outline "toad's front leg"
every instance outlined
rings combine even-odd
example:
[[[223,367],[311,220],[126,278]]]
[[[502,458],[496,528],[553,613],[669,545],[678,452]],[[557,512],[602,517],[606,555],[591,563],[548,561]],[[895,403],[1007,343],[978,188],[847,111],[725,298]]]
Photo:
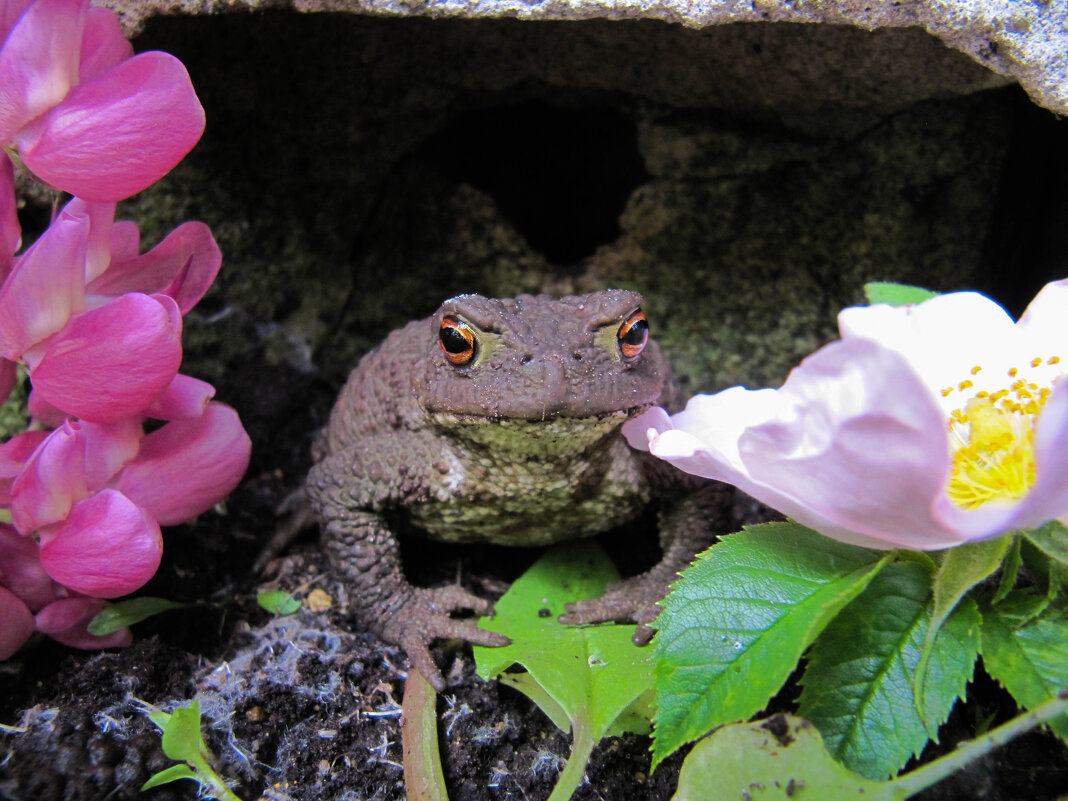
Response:
[[[375,465],[368,465],[353,452],[341,451],[319,463],[310,473],[307,488],[313,506],[324,521],[324,547],[330,557],[333,569],[349,590],[350,604],[357,619],[380,638],[404,649],[413,667],[425,676],[436,690],[443,691],[445,683],[429,652],[430,642],[438,638],[458,638],[480,645],[501,647],[510,641],[501,635],[478,628],[474,621],[454,619],[450,613],[467,609],[484,616],[492,611],[492,604],[455,585],[436,588],[421,588],[411,585],[405,578],[396,537],[381,513],[373,508],[389,502],[389,484],[378,480],[365,482],[365,476],[378,474]],[[413,477],[409,474],[405,482],[393,490],[411,489]],[[360,451],[375,454],[374,447]]]
[[[561,622],[569,624],[586,624],[612,620],[638,623],[632,639],[639,645],[647,643],[655,631],[650,626],[662,609],[659,605],[682,570],[691,564],[696,554],[708,547],[728,528],[733,491],[728,485],[709,481],[703,483],[696,491],[669,505],[660,516],[660,537],[663,554],[661,561],[647,572],[610,584],[601,597],[567,604],[567,613],[560,617]]]

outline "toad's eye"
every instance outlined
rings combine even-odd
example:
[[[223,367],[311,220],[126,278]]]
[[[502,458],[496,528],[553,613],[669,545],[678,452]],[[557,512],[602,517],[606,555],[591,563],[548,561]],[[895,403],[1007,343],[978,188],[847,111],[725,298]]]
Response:
[[[443,317],[439,332],[439,343],[447,360],[454,365],[461,366],[470,363],[476,354],[476,342],[474,332],[466,323],[453,315]]]
[[[622,356],[627,360],[633,360],[641,354],[647,344],[649,336],[649,327],[645,313],[639,308],[626,319],[617,331],[617,338]]]

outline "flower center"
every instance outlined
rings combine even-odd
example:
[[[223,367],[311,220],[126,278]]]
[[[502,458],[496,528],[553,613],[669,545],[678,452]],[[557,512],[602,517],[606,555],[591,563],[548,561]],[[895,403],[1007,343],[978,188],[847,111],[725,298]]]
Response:
[[[1014,366],[1007,371],[1009,384],[993,390],[977,388],[977,380],[969,379],[942,391],[943,398],[958,392],[966,398],[964,406],[951,411],[948,422],[953,449],[952,470],[947,491],[950,499],[963,509],[972,509],[990,502],[1012,503],[1028,494],[1035,481],[1034,446],[1034,426],[1063,370],[1060,358],[1055,356],[1048,359],[1035,359],[1023,370]],[[976,367],[970,372],[978,378],[982,368]]]

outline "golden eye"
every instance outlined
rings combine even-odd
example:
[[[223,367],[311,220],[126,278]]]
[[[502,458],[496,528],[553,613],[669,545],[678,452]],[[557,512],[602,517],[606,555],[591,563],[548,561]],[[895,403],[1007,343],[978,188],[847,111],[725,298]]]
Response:
[[[617,331],[617,338],[622,356],[626,360],[633,360],[641,354],[647,344],[649,336],[649,327],[645,313],[639,308],[626,319]]]
[[[439,343],[446,358],[452,365],[461,366],[469,364],[476,354],[476,342],[474,332],[466,323],[453,315],[443,317],[439,331]]]

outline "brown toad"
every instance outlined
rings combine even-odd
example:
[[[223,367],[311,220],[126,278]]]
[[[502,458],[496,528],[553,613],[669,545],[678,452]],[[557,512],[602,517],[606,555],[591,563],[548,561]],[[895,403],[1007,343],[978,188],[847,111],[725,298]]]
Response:
[[[637,292],[609,290],[576,297],[520,296],[511,300],[464,295],[446,301],[434,316],[395,330],[353,370],[317,443],[306,490],[325,530],[325,544],[337,573],[348,585],[356,617],[373,632],[405,649],[414,666],[440,690],[445,685],[427,650],[434,637],[457,637],[485,645],[504,645],[505,639],[449,614],[462,608],[489,614],[492,605],[457,586],[418,589],[404,578],[396,537],[397,529],[415,529],[438,540],[515,545],[543,545],[607,531],[631,521],[651,503],[659,504],[663,561],[647,573],[614,584],[602,598],[575,605],[563,619],[574,624],[624,618],[640,623],[635,640],[646,640],[660,600],[677,573],[713,535],[710,530],[724,499],[724,486],[695,479],[627,445],[619,431],[623,422],[654,404],[674,406],[676,391],[671,373],[649,331]]]

